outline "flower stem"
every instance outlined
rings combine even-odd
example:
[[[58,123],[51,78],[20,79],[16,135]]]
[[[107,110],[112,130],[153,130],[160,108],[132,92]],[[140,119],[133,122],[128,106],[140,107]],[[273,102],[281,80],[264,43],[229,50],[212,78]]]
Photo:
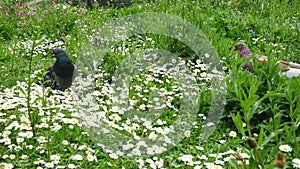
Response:
[[[33,134],[34,138],[36,136],[35,131],[34,124],[31,114],[30,96],[31,94],[31,77],[32,67],[32,63],[33,53],[35,45],[35,41],[34,39],[32,46],[32,47],[29,58],[29,68],[28,79],[27,96],[27,108],[29,119],[30,121]]]
[[[264,169],[265,169],[265,168],[262,162],[257,148],[255,148],[254,151],[254,155],[258,163],[258,165],[262,166],[259,168]]]

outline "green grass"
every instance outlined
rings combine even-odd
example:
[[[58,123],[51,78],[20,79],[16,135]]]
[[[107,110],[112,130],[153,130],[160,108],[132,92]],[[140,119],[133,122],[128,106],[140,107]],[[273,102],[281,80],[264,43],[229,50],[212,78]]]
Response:
[[[150,0],[146,2],[138,2],[129,7],[116,9],[111,7],[89,9],[71,6],[65,3],[56,4],[52,1],[44,1],[27,8],[12,1],[1,1],[0,6],[0,92],[0,168],[9,168],[11,164],[16,168],[109,168],[210,168],[258,168],[258,164],[267,169],[275,168],[277,152],[284,153],[287,168],[300,168],[300,146],[299,128],[300,120],[300,77],[289,79],[279,74],[280,70],[274,66],[277,60],[287,60],[300,63],[300,18],[300,2],[276,0],[268,1],[211,1],[207,0],[193,1]],[[95,81],[92,86],[86,82],[84,89],[93,91],[94,102],[89,102],[89,97],[73,89],[62,92],[44,88],[35,83],[41,80],[48,67],[54,63],[50,56],[53,48],[60,47],[66,49],[72,61],[80,67],[81,63],[91,66],[93,58],[80,56],[89,51],[99,55],[103,51],[90,51],[88,39],[101,37],[104,25],[114,19],[127,15],[148,12],[158,12],[180,17],[188,21],[202,31],[213,44],[224,67],[226,86],[226,106],[216,129],[208,139],[202,141],[200,135],[211,105],[211,82],[205,74],[208,70],[200,67],[206,66],[192,49],[178,39],[152,33],[134,35],[114,45],[108,53],[98,58],[97,69],[93,70],[93,77],[87,76],[77,77],[76,81],[82,82]],[[184,60],[199,88],[187,98],[192,98],[191,103],[198,99],[196,109],[181,116],[178,110],[185,101],[181,96],[189,87],[182,78],[185,74],[175,77],[155,67],[137,71],[127,58],[134,53],[146,51],[151,48],[166,50],[181,58],[173,66]],[[240,70],[244,62],[232,49],[238,41],[244,41],[254,53],[270,56],[268,63],[253,66],[258,71],[254,74]],[[130,144],[121,141],[127,137],[132,139],[133,135],[147,141],[148,155],[127,156],[135,150],[121,148]],[[150,140],[170,135],[160,130],[173,128],[177,131],[174,137],[178,142],[163,152]],[[132,76],[120,73],[121,78],[117,78],[116,70],[120,67],[120,62],[125,71],[136,70]],[[124,81],[129,91],[119,90],[110,84],[115,77],[120,81],[115,81],[121,88]],[[122,114],[122,108],[128,104],[133,106],[131,114]],[[82,104],[87,103],[93,105],[77,107],[79,103],[74,100],[77,93],[82,99]],[[87,119],[89,113],[100,113],[102,117]],[[253,138],[258,143],[249,147],[247,138]],[[99,127],[88,127],[91,122],[100,123]],[[124,93],[129,92],[129,99],[121,100]],[[152,59],[150,63],[157,63],[159,68],[158,60]],[[165,142],[156,140],[159,147]],[[291,151],[281,148],[291,146]],[[84,111],[86,116],[82,116],[79,111]],[[109,125],[102,120],[113,122]],[[177,81],[187,85],[180,86]],[[161,104],[167,105],[160,109]],[[116,143],[110,143],[114,138]],[[124,150],[121,154],[118,150]]]

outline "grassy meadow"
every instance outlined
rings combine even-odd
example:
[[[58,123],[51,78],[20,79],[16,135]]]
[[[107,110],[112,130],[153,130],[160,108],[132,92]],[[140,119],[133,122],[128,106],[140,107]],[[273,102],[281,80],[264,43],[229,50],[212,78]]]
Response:
[[[136,1],[129,7],[115,8],[113,6],[99,7],[95,1],[93,10],[82,4],[74,6],[69,3],[46,0],[33,3],[28,0],[19,1],[5,0],[0,3],[0,169],[19,168],[129,168],[166,168],[249,169],[300,168],[300,77],[288,78],[280,74],[280,68],[275,66],[278,60],[285,60],[300,63],[300,0],[227,0],[206,0],[194,1],[158,0]],[[224,83],[220,85],[226,92],[226,103],[221,115],[214,117],[208,113],[212,106],[219,106],[212,103],[212,89],[213,79],[210,75],[208,65],[188,46],[178,39],[153,33],[135,34],[110,46],[109,51],[98,59],[89,74],[83,71],[84,75],[76,78],[74,86],[88,90],[90,94],[71,88],[65,91],[53,90],[43,87],[42,80],[47,70],[55,61],[51,56],[53,48],[64,48],[73,62],[77,65],[85,58],[89,65],[93,65],[90,48],[95,49],[91,40],[101,40],[104,31],[103,27],[109,22],[123,16],[148,12],[156,12],[179,17],[187,21],[202,31],[214,48],[224,73]],[[127,71],[128,59],[133,53],[149,51],[148,49],[159,49],[171,52],[177,57],[169,62],[178,69],[183,65],[191,73],[174,73],[162,68],[164,65],[154,58],[146,58],[150,67],[138,71],[132,75],[120,75],[116,82],[116,71]],[[257,71],[253,74],[242,70],[245,60],[241,59],[238,52],[232,50],[236,43],[241,41],[245,42],[254,54],[269,56],[268,63],[253,65]],[[220,119],[211,135],[201,140],[201,132],[211,118]],[[197,106],[183,115],[179,112],[187,100]],[[185,76],[193,80],[193,85],[184,80]],[[128,89],[113,85],[115,81],[119,86],[124,83]]]

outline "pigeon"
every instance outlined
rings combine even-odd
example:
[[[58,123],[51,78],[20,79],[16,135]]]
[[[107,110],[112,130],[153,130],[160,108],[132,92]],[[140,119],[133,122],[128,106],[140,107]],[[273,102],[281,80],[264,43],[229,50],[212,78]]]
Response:
[[[289,78],[297,76],[300,76],[300,64],[285,61],[281,60],[279,61],[278,61],[276,65],[280,67],[285,67],[282,69],[282,73],[286,75]],[[252,57],[252,53],[246,45],[245,43],[241,42],[240,42],[236,44],[233,50],[236,51],[236,50],[240,52],[241,57],[246,58],[250,58]],[[252,73],[254,73],[255,72],[253,67],[248,61],[243,67],[244,70],[248,70]],[[256,59],[257,57],[259,61],[263,63],[267,61],[268,59],[268,57],[267,56],[263,56],[255,55]]]
[[[236,44],[233,50],[236,51],[236,50],[240,52],[240,55],[245,58],[250,58],[252,57],[252,53],[246,45],[245,43],[241,42],[240,42]],[[254,69],[252,65],[248,62],[243,66],[244,71],[245,70],[249,70],[252,73],[254,73]]]
[[[51,56],[56,58],[56,61],[53,66],[49,67],[47,72],[45,76],[44,77],[45,87],[50,87],[53,89],[57,89],[63,91],[72,85],[73,80],[74,82],[75,77],[77,74],[77,70],[76,66],[72,63],[64,49],[58,48],[57,48],[53,50],[53,55]]]

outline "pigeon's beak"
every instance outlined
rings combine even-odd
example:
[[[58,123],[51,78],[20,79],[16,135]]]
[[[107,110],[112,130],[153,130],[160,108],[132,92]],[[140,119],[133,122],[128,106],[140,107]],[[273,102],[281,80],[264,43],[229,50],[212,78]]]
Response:
[[[52,54],[52,58],[56,57],[55,56],[55,54]]]
[[[235,48],[236,47],[232,48],[231,52],[232,50],[232,52],[238,50]]]

